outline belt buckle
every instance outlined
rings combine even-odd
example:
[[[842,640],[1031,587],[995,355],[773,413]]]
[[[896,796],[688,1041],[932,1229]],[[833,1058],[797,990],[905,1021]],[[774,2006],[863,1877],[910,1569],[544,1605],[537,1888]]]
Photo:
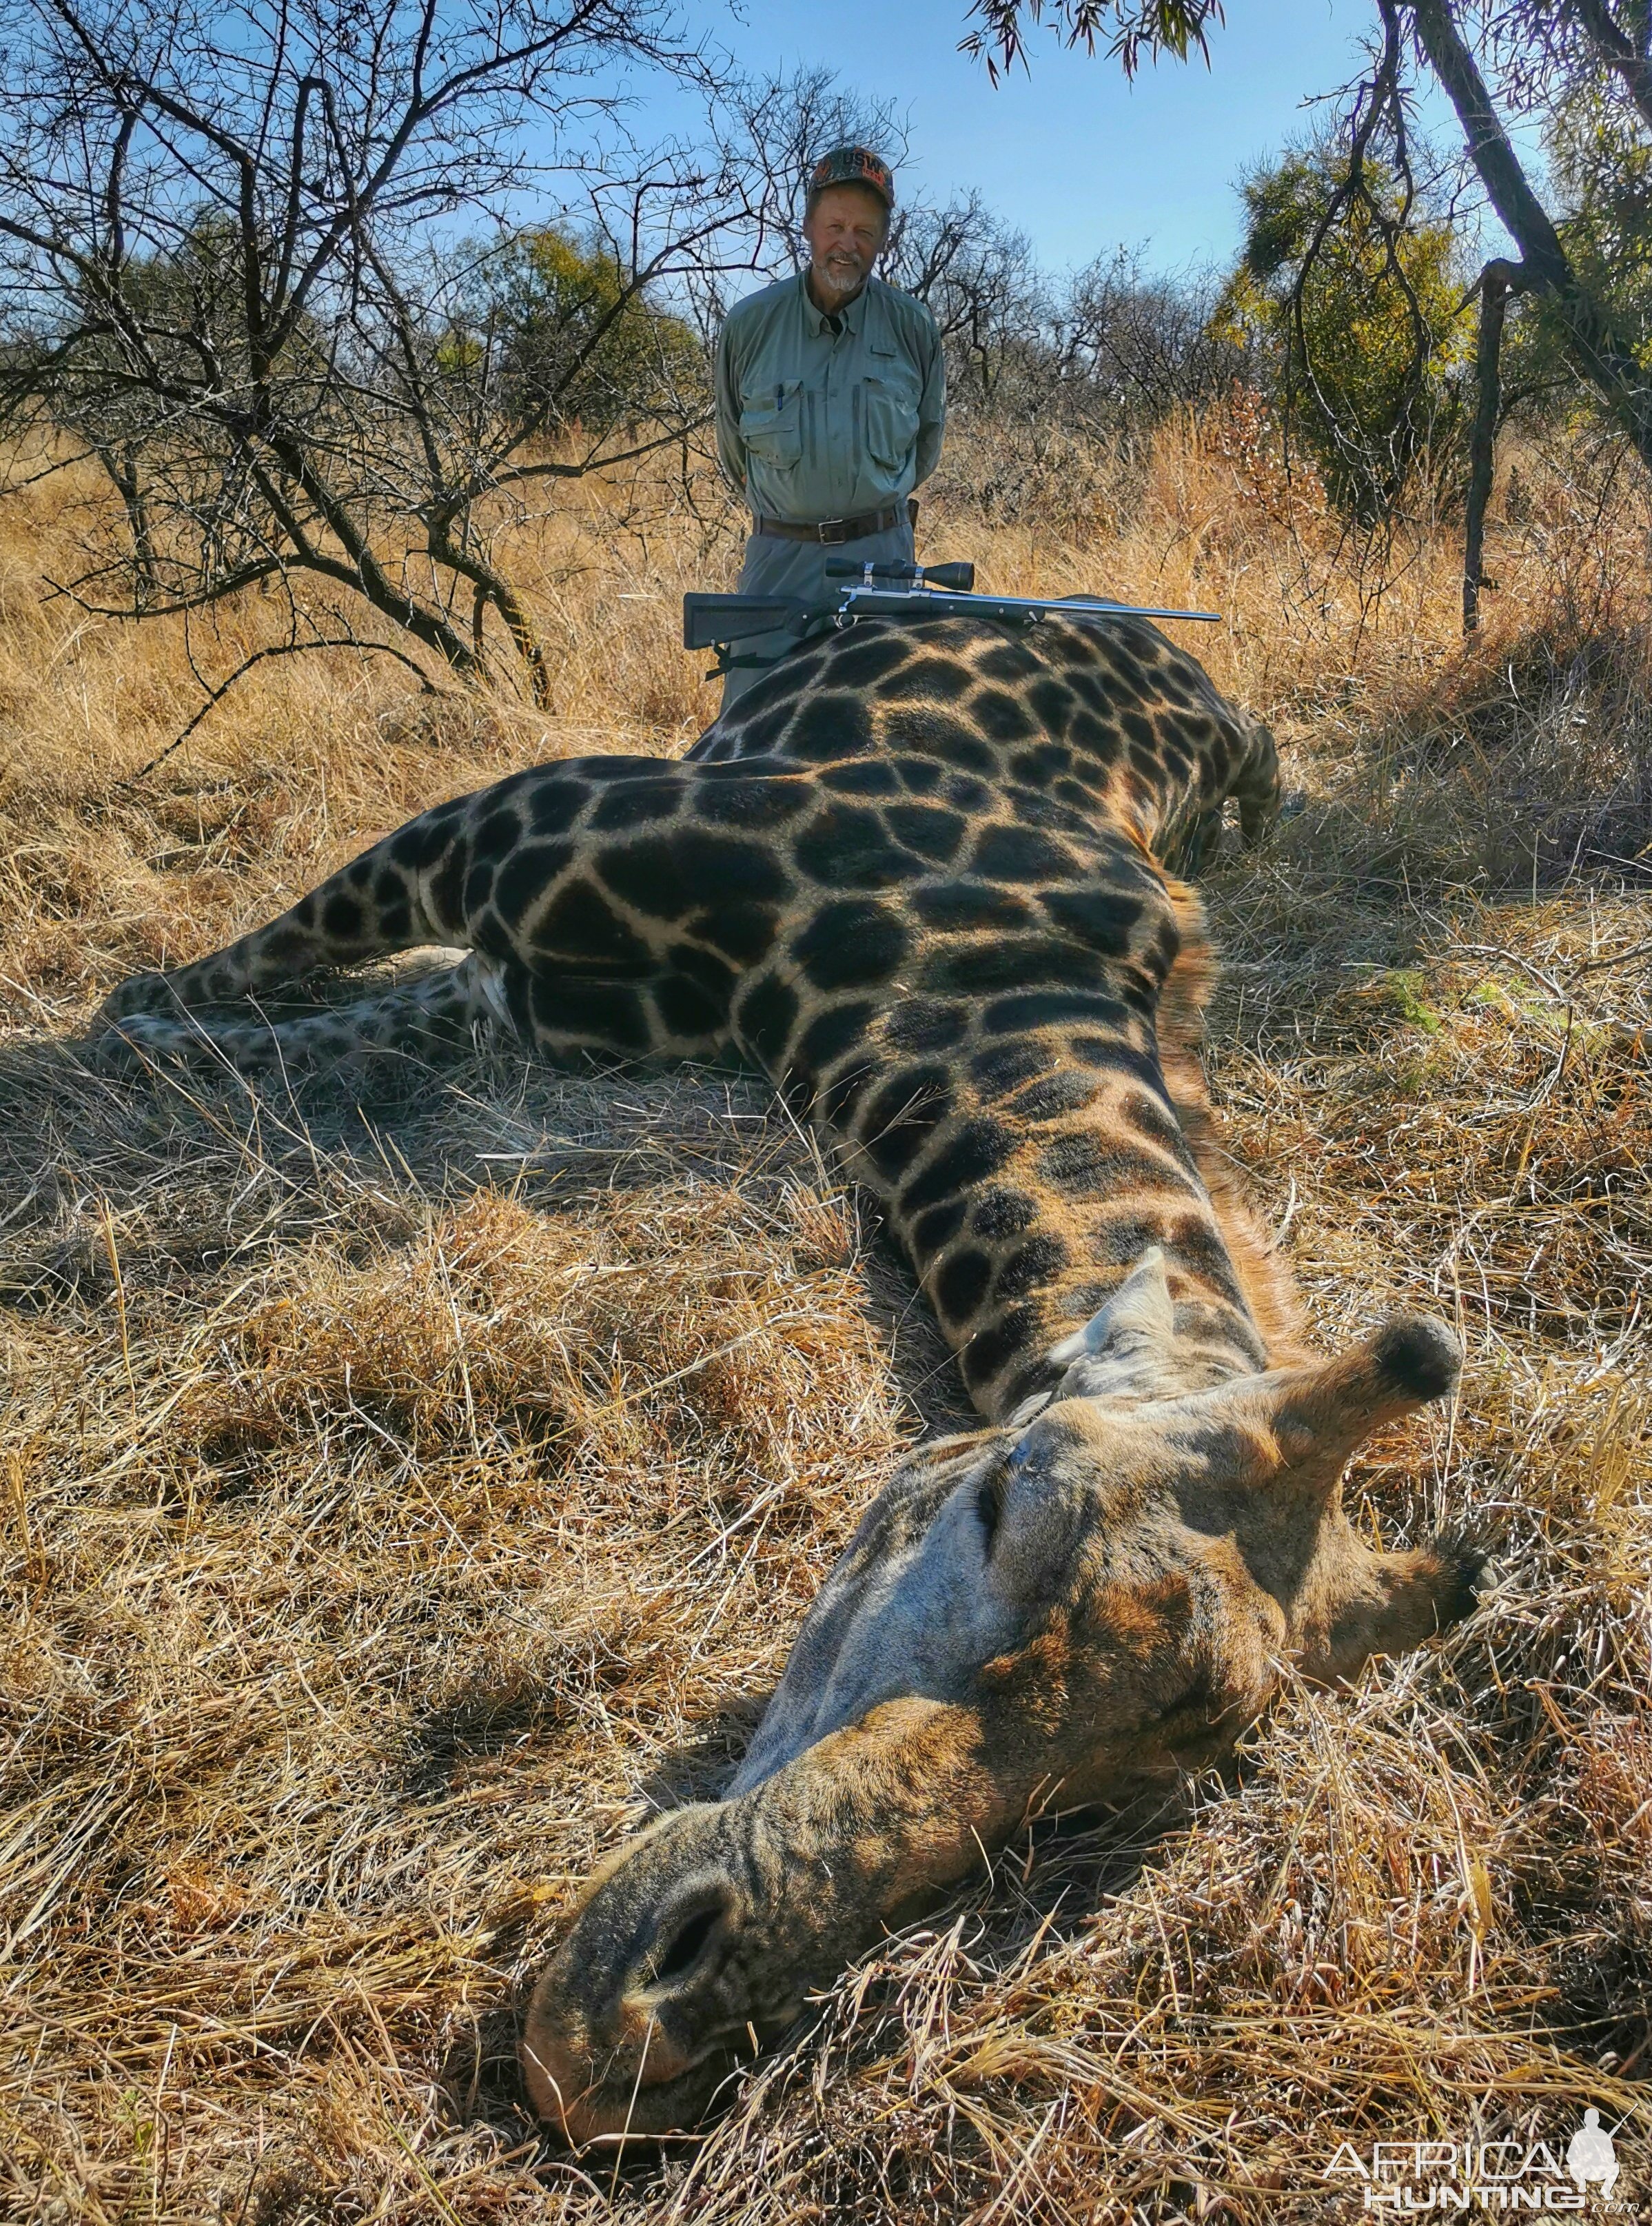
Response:
[[[842,546],[850,537],[847,530],[848,521],[840,518],[820,522],[816,529],[821,546]]]

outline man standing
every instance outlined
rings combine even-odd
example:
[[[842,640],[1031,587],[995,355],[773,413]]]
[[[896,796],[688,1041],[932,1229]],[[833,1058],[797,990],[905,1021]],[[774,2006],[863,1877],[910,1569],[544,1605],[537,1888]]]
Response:
[[[806,271],[740,301],[724,323],[716,360],[716,430],[720,461],[753,515],[739,590],[829,600],[828,563],[910,563],[913,560],[912,490],[933,472],[942,448],[945,372],[935,320],[918,301],[870,275],[886,241],[895,198],[892,170],[868,149],[844,145],[823,156],[810,175],[803,231],[811,255]],[[759,678],[792,639],[783,633],[745,641],[725,684],[724,707]]]

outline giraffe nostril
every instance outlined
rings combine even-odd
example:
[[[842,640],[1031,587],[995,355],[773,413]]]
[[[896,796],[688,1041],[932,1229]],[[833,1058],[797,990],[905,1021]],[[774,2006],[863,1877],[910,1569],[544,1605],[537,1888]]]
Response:
[[[726,1892],[720,1892],[708,1899],[698,1899],[662,1923],[657,1943],[648,1960],[646,1983],[651,1987],[675,1987],[683,1981],[702,1963],[728,1915],[730,1905]]]

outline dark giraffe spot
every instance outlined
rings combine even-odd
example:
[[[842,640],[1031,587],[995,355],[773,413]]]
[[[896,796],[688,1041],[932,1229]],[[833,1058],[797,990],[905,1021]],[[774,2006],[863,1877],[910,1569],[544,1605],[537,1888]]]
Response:
[[[1056,1056],[1051,1048],[1036,1041],[1007,1043],[975,1054],[970,1062],[970,1071],[986,1098],[1001,1097],[1039,1075],[1049,1072]]]
[[[289,916],[295,924],[306,928],[313,927],[317,910],[316,894],[310,891],[290,909]]]
[[[839,637],[827,670],[833,688],[864,689],[883,681],[906,662],[912,652],[907,643],[898,631],[861,633],[858,626],[854,634]]]
[[[574,855],[575,847],[571,843],[528,843],[518,847],[499,870],[493,899],[504,919],[513,927],[518,925],[529,907],[549,890]]]
[[[1036,1199],[1023,1192],[1002,1186],[988,1189],[975,1200],[970,1212],[970,1227],[976,1234],[993,1241],[1006,1239],[1035,1224],[1040,1211]]]
[[[970,1022],[968,1008],[915,999],[893,1007],[884,1025],[884,1040],[893,1049],[916,1052],[936,1052],[952,1048],[966,1038]]]
[[[389,838],[389,853],[395,863],[407,871],[416,872],[426,869],[435,862],[451,833],[451,820],[434,811],[419,816]]]
[[[994,1280],[993,1291],[995,1301],[1021,1297],[1061,1272],[1069,1262],[1069,1249],[1060,1236],[1042,1232],[1015,1250],[1004,1261]]]
[[[821,885],[861,888],[884,887],[912,876],[917,862],[893,844],[876,812],[867,807],[835,803],[823,810],[797,837],[792,853],[800,869]]]
[[[777,704],[754,712],[751,708],[753,697],[747,696],[733,713],[734,732],[721,737],[714,750],[707,749],[706,760],[715,758],[735,765],[753,756],[765,755],[778,746],[791,722],[793,704],[789,694]]]
[[[936,1307],[944,1320],[956,1325],[967,1321],[981,1305],[991,1279],[992,1265],[988,1254],[969,1247],[947,1259],[934,1277],[933,1288]]]
[[[1039,680],[1027,690],[1026,699],[1028,709],[1041,725],[1053,735],[1064,735],[1076,708],[1075,699],[1070,687],[1051,676]]]
[[[899,709],[888,713],[885,722],[889,745],[905,750],[917,750],[956,769],[978,774],[993,773],[996,764],[995,753],[982,737],[954,716],[924,709]]]
[[[778,917],[773,907],[753,904],[728,906],[702,915],[693,932],[732,957],[749,964],[766,956],[778,934]]]
[[[465,939],[465,916],[463,900],[467,863],[466,854],[462,845],[454,844],[433,878],[427,902],[437,926],[455,943]]]
[[[678,976],[670,976],[654,985],[651,994],[662,1026],[673,1036],[692,1040],[721,1034],[727,1013],[699,987]]]
[[[358,939],[362,931],[364,908],[355,897],[342,890],[336,890],[326,898],[321,909],[321,928],[325,935],[336,941],[349,943]]]
[[[625,830],[670,817],[677,809],[682,798],[682,785],[678,779],[638,779],[611,788],[600,796],[590,822],[593,830],[607,832]]]
[[[1070,769],[1072,760],[1071,751],[1064,744],[1047,741],[1015,752],[1010,760],[1009,771],[1014,780],[1037,785],[1046,784]]]
[[[824,990],[866,985],[891,979],[909,948],[909,933],[897,915],[886,907],[867,900],[847,900],[823,906],[793,943],[792,954],[812,985]]]
[[[1013,988],[1031,989],[1044,985],[1083,984],[1094,981],[1098,971],[1096,956],[1086,948],[1050,937],[1025,936],[987,938],[933,953],[923,964],[918,977],[922,988],[932,993],[977,996]]]
[[[922,695],[950,701],[965,693],[975,684],[973,676],[961,660],[929,654],[921,655],[882,682],[877,691],[880,702]]]
[[[1023,706],[1012,696],[1000,689],[988,688],[982,690],[970,702],[968,711],[985,735],[994,741],[1007,742],[1021,740],[1036,731]]]
[[[522,824],[514,811],[500,809],[489,811],[473,831],[471,840],[472,856],[479,862],[497,863],[523,836]]]
[[[599,967],[637,974],[652,970],[657,963],[649,945],[617,914],[594,883],[580,875],[569,882],[542,913],[532,930],[531,944],[537,957],[555,958],[576,969]]]
[[[977,841],[973,861],[973,869],[989,880],[1015,881],[1072,879],[1081,870],[1068,852],[1047,836],[1026,828],[999,825],[986,829]]]
[[[724,1011],[739,977],[734,968],[720,957],[696,944],[676,943],[668,949],[666,958],[676,970],[716,1000]]]
[[[962,1371],[971,1390],[992,1382],[1022,1351],[1037,1332],[1038,1317],[1034,1307],[1024,1303],[1013,1307],[997,1325],[979,1333],[965,1348],[962,1356]]]
[[[1002,793],[1018,824],[1056,830],[1085,841],[1092,841],[1097,832],[1093,810],[1079,813],[1058,802],[1053,795],[1015,785],[1007,785]]]
[[[743,1041],[771,1074],[778,1072],[785,1049],[799,1013],[799,1001],[790,983],[775,975],[765,975],[742,990],[734,1012],[734,1024]]]
[[[1020,1140],[1015,1130],[990,1116],[979,1116],[963,1123],[932,1161],[901,1193],[902,1208],[909,1213],[953,1195],[985,1180],[1013,1156]]]
[[[1178,1155],[1185,1146],[1183,1134],[1172,1114],[1160,1100],[1133,1091],[1123,1097],[1117,1108],[1118,1116],[1147,1142]]]
[[[945,776],[941,793],[948,805],[967,813],[978,814],[988,811],[994,802],[993,792],[982,780],[970,774],[953,773]]]
[[[826,1008],[810,1022],[797,1046],[798,1060],[813,1073],[823,1073],[845,1054],[864,1043],[867,1027],[878,1008],[869,1001],[857,1000]]]
[[[379,937],[388,943],[400,943],[410,937],[412,931],[412,916],[410,906],[404,900],[383,906],[379,911],[377,925]]]
[[[1084,1231],[1085,1250],[1099,1264],[1133,1267],[1149,1246],[1163,1243],[1165,1232],[1160,1220],[1133,1212],[1103,1218]],[[1115,1284],[1087,1286],[1069,1294],[1071,1304],[1086,1316],[1102,1307],[1117,1289]]]
[[[344,877],[351,886],[364,890],[372,876],[374,868],[373,854],[369,852],[355,859],[346,870]]]
[[[604,850],[596,860],[598,870],[609,888],[648,917],[679,919],[702,908],[743,901],[776,901],[789,893],[789,883],[778,862],[763,846],[702,829],[688,828],[672,835],[645,836],[624,847]]]
[[[847,1127],[861,1097],[879,1071],[869,1056],[861,1055],[843,1066],[827,1086],[823,1102],[824,1117],[828,1123],[841,1129]]]
[[[820,762],[852,756],[870,749],[873,738],[866,707],[855,696],[839,691],[835,684],[830,691],[813,696],[798,709],[785,735],[787,756]],[[834,684],[840,677],[836,671],[830,675]]]
[[[656,773],[658,762],[639,754],[605,754],[581,756],[569,762],[584,778],[600,783],[627,781]],[[503,797],[521,780],[532,779],[532,773],[504,783],[495,794]]]
[[[946,1243],[963,1224],[966,1210],[964,1204],[956,1200],[929,1208],[919,1214],[911,1224],[909,1237],[911,1250],[920,1256],[931,1256]]]
[[[1150,763],[1156,760],[1158,740],[1153,726],[1148,719],[1138,711],[1131,710],[1123,714],[1121,722],[1123,731],[1131,742],[1138,746]]]
[[[988,1034],[1018,1033],[1062,1021],[1088,1021],[1093,1027],[1111,1026],[1121,1029],[1128,1024],[1128,1011],[1120,1000],[1098,990],[1050,989],[999,998],[988,1007],[982,1017],[982,1031]]]
[[[893,760],[893,766],[899,779],[909,792],[922,795],[931,793],[944,779],[944,769],[927,759],[904,755]]]
[[[1046,1180],[1070,1195],[1127,1195],[1134,1192],[1195,1192],[1198,1186],[1189,1173],[1173,1161],[1121,1142],[1103,1133],[1083,1131],[1057,1137],[1044,1147],[1039,1160],[1040,1173]]]
[[[1096,801],[1096,795],[1077,779],[1064,777],[1054,783],[1052,793],[1070,806],[1092,815]]]
[[[1175,1256],[1236,1307],[1244,1308],[1244,1299],[1233,1263],[1215,1227],[1205,1218],[1190,1215],[1172,1224],[1166,1233],[1168,1243]]]
[[[1084,711],[1077,716],[1071,730],[1072,741],[1090,759],[1109,766],[1116,760],[1120,751],[1120,738],[1114,726],[1091,712]]]
[[[1019,643],[1004,642],[988,650],[976,660],[975,670],[978,677],[987,680],[1015,683],[1024,682],[1042,670],[1040,661],[1032,651]]]
[[[916,888],[909,900],[912,910],[925,925],[944,932],[1006,929],[1027,925],[1033,917],[1030,905],[1020,898],[976,882],[954,881]]]
[[[882,1084],[861,1110],[859,1122],[861,1139],[874,1163],[886,1177],[893,1178],[906,1167],[930,1139],[937,1123],[950,1111],[953,1092],[947,1070],[933,1064],[900,1070]]]
[[[699,817],[710,824],[747,830],[760,830],[785,824],[806,808],[811,800],[811,785],[804,778],[751,778],[741,765],[729,769],[742,778],[708,778],[696,784],[692,805]]]
[[[588,800],[590,792],[582,784],[563,776],[550,779],[532,793],[529,805],[529,828],[534,834],[552,836],[563,834],[571,829]]]
[[[530,1007],[535,1030],[551,1037],[572,1036],[624,1052],[640,1053],[649,1048],[651,1041],[643,1003],[635,989],[625,983],[589,983],[561,975],[552,981],[533,976]]]
[[[1015,1095],[1007,1110],[1016,1118],[1032,1122],[1048,1121],[1083,1109],[1095,1101],[1101,1086],[1094,1076],[1083,1071],[1066,1068],[1032,1081]]]
[[[1129,952],[1131,932],[1145,909],[1141,899],[1103,887],[1091,887],[1046,892],[1040,900],[1052,923],[1082,940],[1091,951],[1112,957],[1124,957]]]
[[[820,774],[817,786],[837,794],[878,797],[887,797],[899,793],[899,782],[892,766],[879,759],[864,759],[831,766]]]
[[[883,814],[886,825],[897,842],[932,862],[945,864],[955,855],[967,830],[967,822],[958,814],[928,805],[904,802],[886,806]]]

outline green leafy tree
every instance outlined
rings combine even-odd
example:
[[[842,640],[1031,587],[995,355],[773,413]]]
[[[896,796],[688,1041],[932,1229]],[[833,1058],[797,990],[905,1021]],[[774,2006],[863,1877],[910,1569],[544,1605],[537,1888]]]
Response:
[[[1262,340],[1280,364],[1288,411],[1338,504],[1367,522],[1390,512],[1433,443],[1460,414],[1458,378],[1467,348],[1461,311],[1469,281],[1458,235],[1444,217],[1421,217],[1399,179],[1368,155],[1357,166],[1347,149],[1323,144],[1293,153],[1249,179],[1242,189],[1248,219],[1242,257],[1223,296],[1217,320],[1236,339]]]
[[[518,416],[553,433],[576,424],[591,436],[691,408],[706,398],[706,359],[699,338],[689,322],[662,307],[601,245],[582,245],[565,230],[545,225],[518,232],[484,265],[485,298],[480,321],[495,353],[504,400]]]

